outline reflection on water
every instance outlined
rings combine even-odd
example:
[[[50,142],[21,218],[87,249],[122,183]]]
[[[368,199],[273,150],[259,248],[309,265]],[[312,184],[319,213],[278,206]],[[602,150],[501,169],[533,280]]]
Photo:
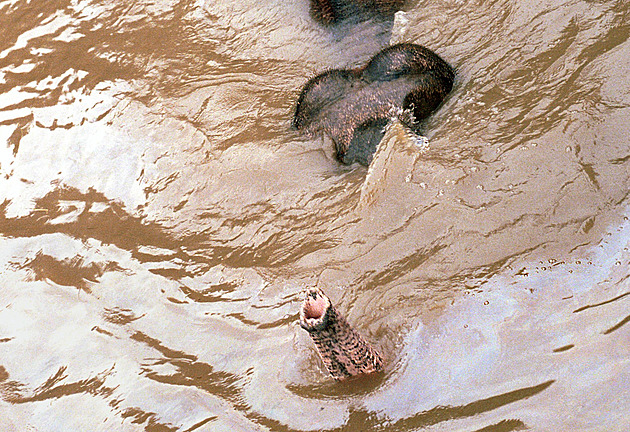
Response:
[[[628,423],[630,246],[628,215],[630,110],[630,7],[625,2],[576,0],[463,2],[418,1],[408,5],[409,30],[405,39],[430,47],[458,69],[455,88],[443,106],[423,126],[429,147],[419,150],[404,130],[393,128],[371,168],[339,166],[328,140],[302,138],[288,127],[300,86],[326,68],[359,66],[388,42],[390,24],[369,22],[324,29],[310,18],[308,1],[214,4],[202,1],[122,2],[8,0],[0,3],[0,217],[0,429],[48,431],[102,430],[259,431],[402,431],[623,430]],[[388,356],[385,373],[337,384],[327,376],[307,335],[296,325],[301,288],[320,285],[352,323]]]

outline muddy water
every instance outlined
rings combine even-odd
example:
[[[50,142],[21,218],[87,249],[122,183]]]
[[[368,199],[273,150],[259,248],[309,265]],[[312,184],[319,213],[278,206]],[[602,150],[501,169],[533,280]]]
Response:
[[[305,80],[328,68],[358,66],[389,42],[389,25],[371,22],[329,30],[312,22],[306,0],[283,2],[123,2],[7,0],[0,7],[0,430],[14,431],[418,431],[502,431],[523,430],[622,431],[630,424],[630,199],[630,5],[623,1],[566,0],[420,1],[406,5],[410,26],[404,39],[431,47],[457,69],[455,89],[438,112],[424,123],[427,148],[411,150],[404,131],[391,129],[371,170],[336,163],[329,140],[298,135],[289,128],[292,107]],[[353,324],[386,354],[385,373],[339,385],[327,376],[307,336],[296,323],[301,292],[307,286],[321,286]]]

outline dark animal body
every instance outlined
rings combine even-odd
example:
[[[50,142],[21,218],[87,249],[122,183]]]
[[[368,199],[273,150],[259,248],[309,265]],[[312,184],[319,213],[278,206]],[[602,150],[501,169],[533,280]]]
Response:
[[[415,129],[419,121],[427,117],[437,109],[452,88],[454,80],[454,71],[445,61],[432,51],[422,46],[409,43],[402,43],[383,49],[369,61],[365,67],[353,70],[341,69],[330,70],[315,77],[304,86],[298,99],[292,124],[297,130],[313,133],[323,132],[333,140],[338,160],[346,164],[357,162],[368,166],[377,146],[384,134],[384,128],[390,118],[397,116],[410,128]]]
[[[402,8],[405,0],[311,0],[311,11],[315,19],[324,24],[333,24],[350,18],[354,18],[359,20],[368,19],[374,17],[391,18],[396,12]]]
[[[310,335],[327,369],[335,379],[340,380],[356,375],[371,373],[382,369],[383,363],[381,356],[357,331],[353,329],[338,311],[334,307],[322,291],[317,289],[310,289],[306,293],[300,312],[300,324]]]

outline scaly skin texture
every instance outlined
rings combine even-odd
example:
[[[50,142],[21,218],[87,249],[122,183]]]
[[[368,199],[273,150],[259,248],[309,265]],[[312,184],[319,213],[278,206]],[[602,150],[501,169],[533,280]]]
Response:
[[[327,369],[335,379],[342,380],[352,376],[371,373],[381,370],[383,366],[383,361],[379,353],[356,331],[348,323],[333,306],[327,296],[320,289],[310,289],[306,293],[300,312],[300,324],[310,335]]]
[[[320,22],[327,25],[336,23],[343,20],[351,18],[356,18],[360,20],[367,19],[371,17],[380,17],[387,18],[393,16],[395,12],[401,9],[405,3],[404,0],[311,0],[311,11],[315,19]]]
[[[455,74],[452,68],[434,52],[422,46],[409,43],[401,43],[384,49],[372,58],[365,67],[353,70],[330,70],[311,79],[303,88],[297,102],[292,124],[298,130],[312,134],[323,133],[329,136],[335,144],[337,160],[346,164],[357,162],[368,166],[377,146],[384,133],[383,129],[390,118],[396,116],[410,128],[415,129],[419,121],[427,117],[437,109],[452,88]]]

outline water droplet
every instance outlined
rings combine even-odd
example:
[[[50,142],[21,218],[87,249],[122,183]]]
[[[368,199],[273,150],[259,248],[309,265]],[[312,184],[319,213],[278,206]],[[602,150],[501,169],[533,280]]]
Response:
[[[429,145],[429,139],[426,137],[422,136],[418,136],[415,141],[415,145],[421,148],[422,149],[426,149]]]

